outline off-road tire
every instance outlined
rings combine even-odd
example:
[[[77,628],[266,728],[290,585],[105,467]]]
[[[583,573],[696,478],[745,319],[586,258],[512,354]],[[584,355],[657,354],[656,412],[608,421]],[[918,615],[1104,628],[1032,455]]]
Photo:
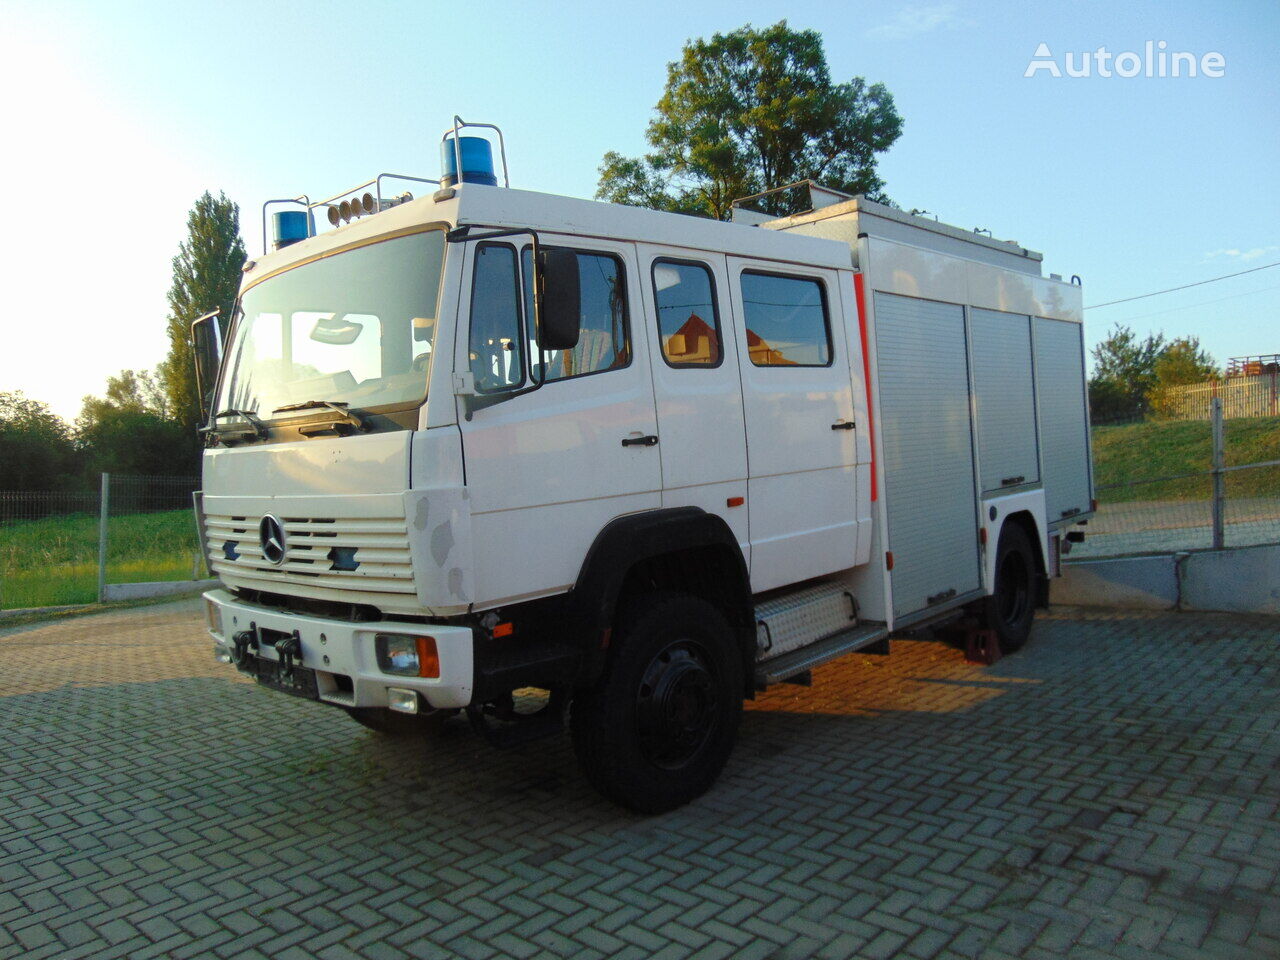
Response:
[[[594,688],[577,695],[571,705],[570,724],[574,749],[588,781],[604,796],[631,810],[651,814],[672,810],[703,794],[717,779],[732,751],[741,715],[744,684],[742,660],[729,625],[715,607],[699,598],[662,592],[632,601],[619,617],[605,671]]]
[[[999,540],[994,571],[995,590],[993,594],[982,601],[980,606],[982,625],[995,631],[1002,654],[1014,653],[1023,647],[1028,640],[1034,621],[1037,569],[1032,543],[1024,527],[1017,523],[1005,523]]]

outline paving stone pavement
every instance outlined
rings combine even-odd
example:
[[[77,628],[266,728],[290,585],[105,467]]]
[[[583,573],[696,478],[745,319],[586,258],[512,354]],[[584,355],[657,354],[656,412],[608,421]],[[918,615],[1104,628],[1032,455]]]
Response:
[[[212,661],[197,602],[183,602],[0,631],[0,957],[435,958],[543,957],[714,958],[1273,958],[1280,957],[1280,621],[1221,616],[1057,611],[1040,619],[1029,647],[989,668],[966,664],[957,650],[936,641],[895,641],[891,658],[852,655],[815,672],[813,688],[779,687],[749,706],[738,747],[720,783],[704,798],[664,817],[638,818],[601,801],[581,780],[564,738],[497,753],[463,729],[414,747],[381,739],[337,711],[259,689]]]

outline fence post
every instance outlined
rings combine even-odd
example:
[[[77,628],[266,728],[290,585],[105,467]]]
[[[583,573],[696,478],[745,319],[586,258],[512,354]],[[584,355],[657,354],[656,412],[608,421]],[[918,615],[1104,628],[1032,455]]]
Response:
[[[105,472],[101,474],[99,532],[98,569],[98,602],[104,602],[105,598],[107,551],[108,521],[109,511],[110,475]]]
[[[1225,544],[1225,445],[1222,398],[1214,397],[1211,406],[1213,455],[1212,470],[1212,527],[1213,549],[1223,549]]]

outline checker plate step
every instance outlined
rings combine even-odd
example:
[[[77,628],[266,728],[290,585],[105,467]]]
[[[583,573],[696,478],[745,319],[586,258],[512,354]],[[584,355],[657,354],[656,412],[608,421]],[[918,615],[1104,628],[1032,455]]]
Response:
[[[757,659],[774,658],[805,646],[823,638],[848,629],[856,623],[856,603],[851,592],[839,584],[819,584],[768,599],[756,605],[757,637]]]

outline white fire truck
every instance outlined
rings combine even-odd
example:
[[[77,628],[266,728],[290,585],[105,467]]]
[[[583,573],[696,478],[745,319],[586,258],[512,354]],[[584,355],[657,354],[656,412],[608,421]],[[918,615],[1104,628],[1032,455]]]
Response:
[[[1025,643],[1067,540],[1093,507],[1079,284],[1043,276],[1038,252],[813,186],[808,212],[772,219],[741,206],[734,224],[518,190],[497,183],[491,147],[502,135],[457,122],[444,137],[445,177],[420,198],[383,196],[390,174],[324,202],[275,211],[276,249],[249,263],[223,352],[215,321],[203,318],[192,328],[209,410],[198,513],[209,563],[222,586],[204,595],[216,655],[271,687],[345,710],[357,721],[388,734],[428,734],[442,719],[461,712],[498,743],[568,728],[586,776],[606,796],[637,811],[664,811],[700,795],[716,780],[733,747],[743,701],[774,682],[805,682],[814,667],[854,650],[886,652],[890,633],[964,616],[978,620],[1008,653]],[[313,211],[327,211],[336,228],[316,234]]]

